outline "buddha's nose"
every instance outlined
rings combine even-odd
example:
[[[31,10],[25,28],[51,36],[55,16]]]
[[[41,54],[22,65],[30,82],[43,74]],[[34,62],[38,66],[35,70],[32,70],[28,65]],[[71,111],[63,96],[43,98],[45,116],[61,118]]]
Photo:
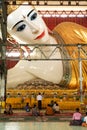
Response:
[[[39,32],[40,28],[33,23],[29,23],[29,26],[33,34],[35,34]]]

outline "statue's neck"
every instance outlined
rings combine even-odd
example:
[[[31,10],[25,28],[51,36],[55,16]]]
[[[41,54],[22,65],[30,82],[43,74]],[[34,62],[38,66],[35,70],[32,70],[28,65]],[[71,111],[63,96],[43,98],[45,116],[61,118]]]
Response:
[[[44,59],[47,58],[48,59],[52,57],[55,57],[55,58],[58,57],[58,52],[60,52],[57,50],[53,53],[54,49],[56,48],[56,46],[53,46],[53,44],[57,44],[57,42],[54,37],[53,37],[51,35],[49,36],[49,40],[46,42],[46,45],[43,46],[40,46],[39,47],[34,49],[34,52],[32,54],[30,54],[30,56],[31,58],[36,58],[37,59],[38,58]],[[48,43],[48,46],[47,46]],[[51,44],[52,44],[52,45]],[[50,46],[49,46],[50,45]],[[58,51],[58,52],[57,51]],[[33,56],[33,57],[32,57]]]
[[[42,59],[44,57],[42,53],[43,52],[47,59],[48,57],[48,59],[52,58],[50,59],[54,58],[58,58],[59,54],[60,53],[58,48],[56,49],[55,50],[56,46],[55,46],[57,43],[56,39],[52,36],[50,36],[49,39],[46,44],[48,44],[48,46],[42,46],[40,49],[43,51],[38,53],[42,55]],[[54,46],[54,44],[55,44],[55,45]]]

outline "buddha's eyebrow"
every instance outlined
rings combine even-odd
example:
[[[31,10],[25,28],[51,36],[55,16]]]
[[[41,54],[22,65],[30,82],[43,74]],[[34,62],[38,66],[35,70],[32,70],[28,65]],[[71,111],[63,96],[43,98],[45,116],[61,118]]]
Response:
[[[32,12],[36,9],[34,9],[30,11],[27,15],[27,18]]]
[[[15,26],[20,23],[24,21],[22,20],[18,22],[12,27],[13,30]]]
[[[22,20],[18,22],[12,27],[13,30],[15,26],[20,23],[24,21]],[[36,9],[34,9],[30,11],[27,15],[27,18],[32,12]]]

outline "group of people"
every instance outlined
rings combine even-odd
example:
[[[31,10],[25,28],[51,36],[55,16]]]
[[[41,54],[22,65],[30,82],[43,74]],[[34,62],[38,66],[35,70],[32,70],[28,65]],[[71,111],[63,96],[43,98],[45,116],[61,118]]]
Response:
[[[40,110],[42,109],[42,96],[40,92],[37,96],[38,107],[36,104],[33,105],[32,110],[32,115],[37,116],[41,115],[40,114]],[[12,105],[10,104],[6,104],[6,107],[4,111],[4,114],[10,114],[8,115],[13,114],[13,112]],[[24,108],[24,109],[26,112],[30,112],[31,108],[29,103],[27,102]]]
[[[47,106],[46,109],[46,113],[44,114],[49,115],[53,115],[55,113],[60,113],[59,106],[60,105],[56,102],[52,100]],[[36,98],[38,103],[38,109],[41,110],[42,108],[42,101],[43,97],[40,92],[39,93]]]
[[[53,106],[50,102],[48,105],[47,105],[45,113],[47,115],[52,115],[56,113],[58,113],[59,115],[60,112],[58,103],[54,102]],[[31,108],[30,107],[28,102],[25,107],[25,111],[28,112],[30,112],[30,109],[31,109],[32,114],[34,116],[40,116],[41,105],[39,108],[38,105],[34,104],[32,108]]]
[[[31,110],[32,111],[32,115],[37,116],[41,115],[40,114],[40,110],[42,109],[42,101],[43,97],[41,93],[39,92],[36,98],[37,100],[37,104],[38,105],[34,104]],[[52,115],[56,113],[60,113],[60,111],[59,104],[56,102],[52,100],[48,105],[47,105],[45,114],[48,115]],[[25,107],[26,112],[30,112],[30,106],[28,102]]]
[[[86,111],[85,116],[82,116],[82,115],[79,108],[76,108],[76,110],[73,114],[72,120],[70,121],[70,125],[79,126],[77,125],[87,127],[87,113]]]
[[[40,116],[40,111],[36,104],[33,105],[32,110],[31,108],[29,104],[30,103],[26,103],[25,107],[25,111],[28,112],[30,112],[31,111],[33,116]]]
[[[31,108],[29,104],[30,103],[26,103],[25,107],[25,111],[28,112],[30,112],[30,108],[31,109],[33,117],[34,116],[39,116],[40,115],[40,111],[42,108],[42,96],[40,92],[39,92],[36,98],[37,98],[37,104],[39,105],[34,104],[32,108],[32,110]]]
[[[46,109],[46,115],[52,115],[56,113],[58,113],[59,115],[60,111],[59,104],[56,102],[52,100],[47,106]]]
[[[79,108],[76,108],[76,110],[73,114],[72,119],[70,122],[70,125],[76,126],[80,126],[87,127],[87,113],[86,111],[85,116],[81,115],[83,114],[81,113]],[[40,116],[40,111],[42,108],[42,104],[41,106],[42,102],[42,96],[40,92],[38,97],[37,95],[37,101],[39,101],[38,98],[40,95],[40,100],[41,98],[40,102],[38,102],[38,105],[34,104],[32,108],[32,110],[31,108],[29,104],[30,103],[26,103],[25,107],[25,111],[28,112],[30,112],[31,109],[32,115],[35,116]],[[48,115],[52,115],[56,113],[60,114],[58,113],[60,113],[60,109],[58,103],[52,100],[48,105],[47,105],[45,114]],[[11,104],[7,104],[6,106],[6,110],[5,108],[4,114],[8,114],[9,115],[13,114],[13,112]]]
[[[87,113],[86,111],[85,116],[81,115],[83,114],[81,113],[79,108],[76,108],[76,110],[73,114],[72,119],[70,122],[70,125],[77,126],[82,126],[87,127]],[[55,115],[53,114],[57,113],[59,114],[60,112],[60,108],[58,103],[52,100],[47,106],[46,108],[45,115]],[[42,108],[42,96],[40,92],[37,96],[37,98],[38,104],[36,105],[35,103],[31,110],[32,111],[32,115],[35,116],[40,116],[40,111]],[[25,109],[28,113],[30,111],[30,107],[28,103],[27,103],[25,107]]]
[[[70,122],[70,125],[79,126],[77,125],[87,127],[87,113],[86,111],[85,116],[82,116],[82,113],[81,113],[79,108],[76,108],[76,110],[73,114],[72,119]],[[31,108],[29,103],[26,103],[25,108],[24,108],[26,112],[30,112],[31,111],[33,116],[40,116],[40,111],[42,108],[42,103],[43,95],[42,97],[41,93],[39,93],[36,98],[37,100],[37,106],[35,103],[32,108]],[[60,109],[59,104],[55,101],[51,100],[51,102],[47,105],[45,113],[45,115],[54,115],[56,113],[60,114],[58,113],[60,113]],[[6,107],[5,112],[4,110],[4,114],[10,114],[8,115],[13,114],[13,112],[11,104],[7,104]]]

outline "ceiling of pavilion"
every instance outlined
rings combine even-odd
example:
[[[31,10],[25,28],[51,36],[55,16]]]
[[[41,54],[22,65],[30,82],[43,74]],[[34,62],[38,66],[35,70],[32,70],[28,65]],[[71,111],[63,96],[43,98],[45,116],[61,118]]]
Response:
[[[56,7],[56,10],[62,10],[60,9],[64,10],[68,10],[67,9],[71,10],[72,8],[72,10],[77,9],[81,9],[81,10],[85,9],[86,11],[87,7],[87,0],[4,0],[2,1],[0,0],[0,13],[2,9],[1,10],[3,3],[7,3],[6,4],[9,8],[13,8],[15,5],[19,5],[23,3],[24,2],[28,2],[29,6],[31,4],[37,7],[37,10],[55,10]],[[44,5],[45,7],[46,8],[43,7]],[[68,5],[68,9],[67,7]]]
[[[54,6],[61,5],[59,6],[65,5],[63,6],[68,5],[72,5],[79,6],[77,5],[86,6],[87,5],[87,1],[85,0],[7,0],[8,3],[12,3],[11,2],[14,4],[20,4],[20,2],[28,1],[29,4],[40,5],[50,5]]]

